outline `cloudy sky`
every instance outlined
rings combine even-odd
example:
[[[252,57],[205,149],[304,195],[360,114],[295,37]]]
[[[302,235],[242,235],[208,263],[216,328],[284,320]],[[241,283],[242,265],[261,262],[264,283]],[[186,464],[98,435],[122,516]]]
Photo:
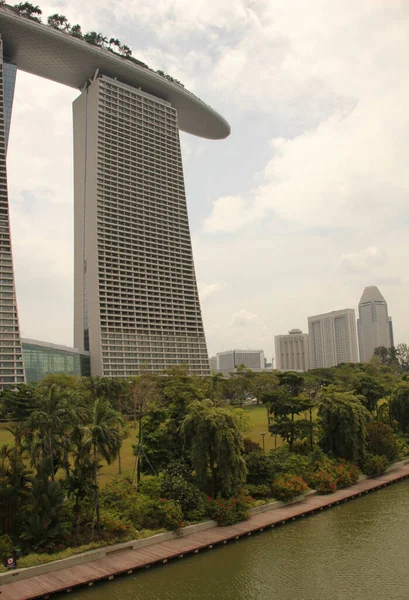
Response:
[[[269,358],[273,355],[274,336],[295,327],[307,330],[307,316],[344,307],[356,308],[364,286],[377,284],[388,302],[397,340],[409,342],[408,302],[409,182],[409,3],[404,0],[287,0],[118,0],[39,2],[45,16],[57,12],[65,14],[71,23],[80,23],[84,31],[95,30],[120,39],[133,49],[133,54],[154,68],[166,70],[220,112],[231,123],[232,135],[225,141],[209,141],[182,134],[186,186],[196,269],[210,354],[233,347],[263,348]],[[79,92],[18,72],[8,159],[13,245],[22,336],[72,345],[73,252],[72,129],[71,104]]]

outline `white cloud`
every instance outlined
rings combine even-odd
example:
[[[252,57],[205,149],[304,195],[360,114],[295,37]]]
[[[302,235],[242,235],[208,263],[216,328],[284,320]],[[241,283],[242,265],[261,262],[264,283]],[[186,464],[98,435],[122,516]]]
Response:
[[[200,300],[203,301],[216,292],[223,290],[225,287],[225,283],[221,282],[216,282],[208,284],[198,282],[198,288]]]
[[[231,324],[240,327],[247,326],[255,324],[258,320],[258,315],[244,309],[240,309],[239,311],[235,313],[232,317]]]
[[[341,269],[347,272],[366,272],[373,267],[385,264],[386,259],[386,255],[375,246],[369,246],[359,251],[343,254],[340,261]]]
[[[243,199],[237,196],[226,196],[218,199],[214,202],[211,216],[205,219],[204,224],[204,231],[210,233],[226,232],[228,233],[236,231],[256,220],[263,214],[255,205],[248,207]]]

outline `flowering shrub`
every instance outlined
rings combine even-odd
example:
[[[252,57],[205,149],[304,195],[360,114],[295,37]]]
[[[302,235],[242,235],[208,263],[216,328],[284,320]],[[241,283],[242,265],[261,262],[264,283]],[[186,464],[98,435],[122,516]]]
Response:
[[[341,460],[335,465],[334,469],[337,480],[337,489],[348,487],[354,484],[358,481],[359,477],[359,469],[355,464],[346,462]]]
[[[362,472],[370,477],[374,477],[380,475],[385,472],[385,471],[388,466],[388,462],[385,456],[379,455],[367,454],[361,465]]]
[[[101,514],[101,526],[104,533],[109,533],[119,537],[127,535],[133,532],[134,528],[131,522],[113,510],[103,510]]]
[[[357,466],[344,460],[335,461],[328,458],[316,462],[317,469],[309,479],[310,486],[315,489],[320,493],[332,493],[336,491],[336,489],[347,487],[357,482],[359,478],[359,470]]]
[[[284,474],[276,479],[273,484],[273,494],[275,498],[282,501],[287,502],[291,501],[293,498],[306,492],[308,488],[306,483],[303,478],[295,475],[289,474]]]
[[[334,471],[331,469],[325,469],[324,467],[320,467],[310,478],[310,484],[312,488],[316,490],[320,493],[332,493],[336,491],[337,487],[337,480]]]
[[[237,497],[229,499],[224,499],[220,497],[214,499],[209,496],[207,500],[208,508],[208,513],[213,520],[217,521],[218,526],[226,526],[231,525],[249,518],[249,510],[252,504],[253,500],[251,497],[241,493]]]

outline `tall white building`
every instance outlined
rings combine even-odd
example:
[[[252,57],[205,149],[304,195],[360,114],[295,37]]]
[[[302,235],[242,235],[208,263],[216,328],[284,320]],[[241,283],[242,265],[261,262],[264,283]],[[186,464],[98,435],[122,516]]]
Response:
[[[354,309],[344,309],[319,315],[308,317],[309,345],[310,369],[330,367],[335,366],[341,363],[351,362],[355,363],[358,362],[358,350],[356,328],[355,313]]]
[[[309,370],[309,337],[307,333],[302,333],[301,329],[293,329],[289,331],[288,335],[279,335],[275,336],[275,348],[276,368],[281,371],[305,371]]]
[[[228,375],[236,370],[239,366],[243,365],[248,368],[257,372],[265,369],[264,351],[260,350],[230,350],[218,353],[217,354],[217,370],[227,376]]]
[[[388,314],[388,308],[387,303],[377,287],[375,286],[368,286],[364,290],[358,306],[359,318],[357,323],[358,327],[358,334],[360,358],[361,362],[366,362],[370,360],[374,353],[375,348],[382,346],[389,349],[393,344],[393,338],[392,321]]]

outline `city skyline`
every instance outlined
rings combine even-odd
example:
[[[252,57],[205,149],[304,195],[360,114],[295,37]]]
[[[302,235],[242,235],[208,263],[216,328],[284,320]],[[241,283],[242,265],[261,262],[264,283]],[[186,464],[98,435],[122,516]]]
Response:
[[[306,316],[345,306],[355,307],[365,285],[377,284],[387,299],[394,322],[396,343],[409,340],[409,327],[403,299],[409,296],[404,256],[408,236],[406,194],[409,184],[403,157],[407,155],[406,115],[395,107],[403,106],[408,95],[407,70],[407,9],[386,3],[310,3],[309,7],[297,6],[298,19],[294,22],[291,5],[210,2],[189,7],[177,0],[170,15],[163,3],[154,8],[144,0],[136,6],[126,1],[114,6],[104,0],[96,7],[77,2],[41,3],[44,14],[65,13],[71,23],[119,37],[132,47],[134,55],[152,66],[169,72],[222,113],[232,125],[232,136],[222,144],[203,142],[183,134],[181,138],[193,248],[209,354],[233,347],[263,347],[268,357],[273,354],[274,336],[296,327],[306,330]],[[78,92],[18,72],[8,159],[14,254],[21,334],[25,337],[72,345],[73,246],[72,227],[72,157],[71,104]],[[355,60],[364,49],[365,62]],[[375,60],[382,50],[384,61]]]

